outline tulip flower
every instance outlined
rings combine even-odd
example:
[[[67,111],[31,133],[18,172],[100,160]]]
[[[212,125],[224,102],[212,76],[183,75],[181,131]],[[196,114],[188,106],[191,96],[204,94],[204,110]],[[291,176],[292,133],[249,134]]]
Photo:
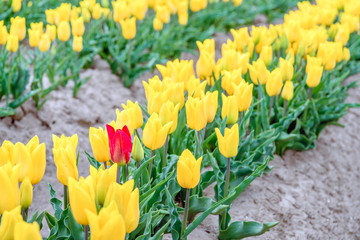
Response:
[[[189,96],[196,98],[200,98],[205,91],[206,85],[207,87],[207,82],[205,81],[201,82],[199,78],[197,78],[193,75],[187,82],[186,90],[187,90]]]
[[[100,4],[98,3],[97,2],[94,6],[93,12],[92,13],[92,17],[96,20],[100,18],[102,13],[102,9]]]
[[[185,208],[182,226],[181,236],[183,235],[187,224],[188,213],[189,209],[189,203],[190,189],[195,188],[198,184],[200,180],[201,171],[201,167],[202,157],[196,160],[193,154],[187,149],[185,149],[180,156],[177,165],[177,178],[178,184],[182,187],[187,189],[186,194]]]
[[[123,127],[124,125],[128,126],[129,131],[132,136],[134,130],[139,128],[142,127],[143,123],[143,118],[142,111],[137,101],[134,103],[129,100],[128,99],[127,104],[128,105],[122,104],[122,106],[124,110],[120,112],[117,108],[116,113],[117,117],[116,124],[117,128],[119,129]]]
[[[63,21],[59,23],[57,31],[58,36],[59,40],[63,42],[67,41],[70,37],[70,26],[68,22]]]
[[[56,32],[57,30],[55,25],[46,25],[46,33],[49,37],[51,41],[54,41],[56,38]]]
[[[78,37],[83,36],[83,35],[85,31],[84,21],[83,17],[79,17],[79,18],[72,20],[71,19],[72,31],[73,36],[77,36]]]
[[[168,133],[169,134],[173,133],[176,130],[177,126],[179,109],[180,105],[178,103],[175,107],[174,103],[168,100],[161,108],[160,110],[159,117],[161,120],[162,125],[166,125],[167,123],[172,122],[172,125]]]
[[[147,1],[145,0],[135,0],[133,3],[132,8],[132,12],[131,10],[133,17],[134,15],[136,19],[141,21],[142,20],[144,19],[148,8]]]
[[[259,58],[264,62],[266,66],[269,66],[271,64],[272,60],[272,47],[270,46],[263,46],[263,47],[260,54]]]
[[[160,119],[158,114],[154,113],[153,113],[150,117],[145,125],[143,132],[143,142],[145,146],[152,150],[155,150],[161,148],[164,144],[168,133],[173,124],[172,122],[168,122],[167,124],[163,125],[161,119]]]
[[[7,50],[14,53],[15,52],[18,50],[19,44],[18,36],[14,35],[9,35],[7,40],[6,47]]]
[[[177,180],[180,186],[187,189],[191,189],[197,186],[200,180],[200,170],[202,159],[202,157],[196,160],[192,153],[187,149],[185,149],[182,153],[177,163]]]
[[[320,82],[322,75],[323,71],[323,67],[319,66],[311,66],[310,65],[309,70],[306,80],[306,83],[308,87],[313,88],[317,86]]]
[[[267,81],[270,77],[270,73],[266,67],[265,63],[260,59],[259,59],[255,62],[253,62],[253,65],[248,64],[249,72],[250,70],[250,75],[252,82],[256,85],[258,85],[258,82],[260,82],[260,85],[266,84]]]
[[[243,81],[237,86],[234,84],[233,83],[234,90],[234,94],[237,100],[238,108],[239,112],[242,112],[246,110],[250,107],[252,100],[253,84],[248,84],[247,82]]]
[[[0,183],[1,181],[0,190],[0,195],[5,197],[0,198],[0,214],[4,214],[5,211],[9,211],[20,205],[20,191],[18,185],[18,178],[20,170],[20,166],[18,165],[14,167],[13,168],[11,163],[7,163],[7,164],[1,167],[0,168]]]
[[[163,29],[163,22],[157,18],[154,18],[153,23],[153,27],[155,31],[159,31]]]
[[[21,184],[20,189],[20,200],[21,206],[24,210],[25,209],[29,208],[32,202],[33,196],[33,187],[30,181],[29,177],[25,177],[25,178]]]
[[[95,203],[95,196],[94,185],[92,177],[89,176],[85,179],[81,176],[79,182],[72,178],[69,178],[69,196],[70,206],[75,219],[79,224],[84,225],[88,225],[89,221],[86,215],[85,211],[87,210],[95,214],[97,211]]]
[[[57,168],[57,178],[64,186],[68,186],[68,181],[69,177],[77,180],[79,176],[77,166],[76,153],[76,149],[78,141],[77,135],[76,134],[71,137],[65,137],[63,134],[60,138],[54,135],[53,134],[53,138],[54,148],[53,149],[54,161]]]
[[[6,26],[3,25],[3,21],[0,21],[0,45],[4,45],[7,41],[8,38],[8,34]]]
[[[125,20],[120,20],[120,22],[122,29],[123,37],[128,40],[133,39],[135,37],[136,33],[136,18],[134,17],[132,17]]]
[[[34,47],[33,48],[38,46],[39,44],[41,33],[41,32],[36,30],[30,29],[28,30],[29,38],[29,43],[30,47]]]
[[[290,81],[286,81],[283,88],[281,97],[283,98],[287,101],[290,101],[292,99],[294,91],[294,87],[292,82]]]
[[[222,96],[222,105],[223,103],[221,114],[222,119],[227,119],[226,122],[226,124],[233,124],[238,121],[238,110],[237,99],[234,95],[226,97],[223,93]]]
[[[289,61],[282,58],[280,58],[279,64],[281,75],[282,73],[282,80],[289,81],[292,79],[294,73],[294,69],[293,64]]]
[[[113,18],[115,22],[119,22],[119,23],[123,20],[129,18],[131,13],[130,8],[127,3],[126,1],[114,1],[112,2],[113,8]]]
[[[207,121],[207,119],[205,102],[206,101],[195,98],[189,97],[188,100],[185,105],[186,109],[186,117],[189,128],[194,129],[198,131],[206,127]]]
[[[215,118],[218,106],[218,92],[217,90],[213,92],[206,92],[206,94],[204,98],[205,107],[207,120],[207,123],[211,123],[214,119]]]
[[[276,96],[280,94],[283,85],[282,80],[282,75],[280,71],[280,69],[276,69],[271,73],[270,77],[266,83],[266,91],[270,97]]]
[[[104,169],[106,168],[102,165],[99,169],[93,168],[95,167],[90,166],[90,174],[93,180],[96,199],[98,204],[103,205],[109,188],[112,183],[116,182],[117,172],[117,167],[114,163],[109,169]]]
[[[205,79],[212,76],[213,70],[215,66],[215,53],[212,53],[204,51],[205,52],[200,52],[200,56],[196,64],[196,71],[199,78],[204,79]]]
[[[221,86],[229,95],[233,95],[234,94],[233,83],[236,85],[239,85],[242,80],[243,82],[242,73],[242,69],[240,68],[231,72],[227,71],[223,71],[223,77],[221,80]]]
[[[25,38],[26,34],[26,22],[25,18],[23,18],[18,16],[14,18],[9,19],[11,20],[10,35],[15,35],[18,37],[18,41],[22,41]]]
[[[72,46],[74,51],[76,52],[80,52],[83,48],[83,38],[80,36],[74,36],[73,39],[73,44]]]
[[[218,128],[215,129],[216,135],[218,140],[219,150],[222,155],[227,158],[233,157],[237,155],[239,143],[239,133],[238,126],[239,125],[235,124],[230,128],[225,128],[225,132],[223,136]]]
[[[89,138],[91,146],[93,151],[94,157],[98,162],[106,162],[110,160],[110,153],[109,142],[106,130],[101,128],[100,126],[97,130],[97,128],[90,127],[89,132]]]
[[[249,31],[247,27],[244,27],[237,30],[233,29],[230,30],[235,42],[236,48],[238,51],[242,52],[244,48],[248,43],[250,39],[249,32]]]
[[[132,150],[132,156],[134,160],[138,163],[142,161],[144,157],[144,151],[141,143],[137,135],[136,137],[135,135],[134,142]],[[139,164],[138,165],[139,167]]]
[[[121,129],[117,129],[115,132],[115,130],[112,126],[108,125],[106,125],[107,132],[108,134],[110,153],[111,159],[113,162],[118,164],[118,166],[122,166],[126,165],[129,161],[132,147],[131,136],[129,131],[126,125]]]
[[[107,194],[104,205],[105,208],[110,207],[111,203],[115,202],[118,208],[120,214],[123,216],[125,224],[125,229],[126,233],[130,233],[136,229],[139,223],[140,216],[139,201],[139,189],[137,188],[134,189],[134,180],[132,179],[121,185],[117,183],[112,183]]]
[[[14,231],[14,240],[25,240],[29,239],[34,240],[42,240],[42,237],[40,233],[40,228],[37,222],[36,221],[32,223],[28,223],[24,221],[20,221],[16,223]]]
[[[185,13],[178,13],[178,18],[179,24],[185,26],[188,22],[188,16],[189,18],[188,12],[183,12]]]
[[[88,219],[91,230],[91,240],[124,240],[126,235],[125,226],[125,222],[122,215],[120,214],[117,206],[114,201],[109,206],[101,209],[98,215],[90,211],[86,210],[86,214]]]
[[[21,208],[22,207],[18,206],[10,210],[4,211],[6,212],[1,212],[2,216],[0,228],[0,239],[14,239],[15,229],[16,225],[23,220],[20,211],[21,213]]]
[[[12,0],[12,8],[13,12],[17,12],[21,9],[22,1],[23,0]]]
[[[43,52],[45,52],[49,50],[51,44],[51,40],[49,35],[47,34],[42,34],[41,38],[40,36],[39,46],[38,46],[40,51]]]

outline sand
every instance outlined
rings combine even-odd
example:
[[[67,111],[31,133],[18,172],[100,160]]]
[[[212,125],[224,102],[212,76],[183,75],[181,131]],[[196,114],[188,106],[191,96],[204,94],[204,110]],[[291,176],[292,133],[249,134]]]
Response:
[[[251,221],[280,221],[279,225],[256,239],[360,239],[360,138],[358,134],[360,130],[360,109],[350,109],[348,114],[341,119],[340,123],[347,127],[328,126],[321,134],[315,150],[303,152],[287,151],[283,157],[276,156],[270,164],[274,167],[271,173],[255,180],[233,204],[231,210],[232,220]],[[64,134],[68,136],[77,133],[79,138],[78,148],[80,152],[79,171],[80,175],[87,176],[90,168],[83,150],[91,152],[88,136],[88,130],[90,126],[102,126],[115,119],[115,109],[121,107],[121,103],[125,103],[127,99],[143,101],[144,91],[142,87],[142,80],[146,80],[154,74],[148,73],[140,77],[130,89],[126,89],[116,76],[112,74],[106,62],[97,58],[93,67],[80,73],[82,77],[91,76],[90,80],[81,88],[76,98],[72,97],[72,83],[51,93],[50,98],[38,112],[31,100],[24,105],[25,113],[21,112],[17,116],[0,119],[0,143],[6,139],[15,142],[20,141],[25,143],[37,133],[41,142],[45,142],[47,147],[47,166],[44,178],[35,188],[31,213],[36,209],[44,209],[53,212],[49,201],[50,196],[47,183],[52,184],[58,193],[58,197],[62,199],[62,185],[57,181],[55,168],[52,155],[52,134],[59,135]],[[217,239],[218,225],[217,217],[211,215],[190,235],[189,239]],[[360,102],[360,94],[358,89],[351,89],[348,102]],[[216,34],[217,55],[222,43],[228,35],[222,34]],[[192,59],[197,58],[189,54],[183,54],[182,59]],[[212,189],[208,189],[206,195],[213,196]],[[45,228],[43,232],[44,236],[49,232]],[[350,78],[354,81],[360,75]]]

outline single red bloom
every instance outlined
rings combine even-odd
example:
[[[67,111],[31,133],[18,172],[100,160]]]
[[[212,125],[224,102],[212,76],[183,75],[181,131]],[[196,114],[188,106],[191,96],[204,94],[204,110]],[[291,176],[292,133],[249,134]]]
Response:
[[[117,129],[115,132],[115,130],[112,126],[108,125],[106,125],[106,127],[108,135],[110,151],[111,160],[115,163],[117,163],[121,165],[126,165],[129,161],[132,148],[131,136],[127,126],[126,125],[121,129]]]

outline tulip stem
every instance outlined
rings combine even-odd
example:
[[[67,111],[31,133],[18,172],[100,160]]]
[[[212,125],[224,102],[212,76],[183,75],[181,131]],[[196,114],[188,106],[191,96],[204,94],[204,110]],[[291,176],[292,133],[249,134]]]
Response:
[[[186,194],[186,198],[184,214],[182,226],[181,235],[181,239],[183,239],[184,232],[186,228],[187,224],[188,215],[189,209],[189,201],[190,193],[190,189],[187,189]]]
[[[25,208],[27,209],[22,209],[22,216],[24,221],[27,221],[28,211],[29,208]]]
[[[103,162],[103,164],[105,168],[106,170],[107,168],[107,163],[105,162]]]
[[[305,109],[303,117],[303,122],[305,122],[307,117],[308,107],[308,105]],[[312,94],[312,88],[309,88],[307,94],[307,99],[309,99],[310,101]]]
[[[121,181],[121,167],[118,163],[117,166],[117,183],[119,183],[120,185]]]
[[[128,164],[126,164],[126,170],[125,183],[127,181],[128,177]]]
[[[239,126],[241,124],[242,120],[242,112],[239,112]]]
[[[11,79],[11,75],[12,63],[13,59],[13,55],[11,52],[9,59],[10,59],[9,62],[9,69],[8,80],[6,86],[7,84],[6,90],[7,88],[6,95],[6,105],[7,105],[9,100],[11,89],[10,90]]]
[[[148,168],[149,174],[150,179],[151,177],[151,173],[153,162],[153,160],[151,160],[149,164],[149,170]],[[153,151],[152,149],[150,158],[152,158],[154,155],[154,149]]]
[[[273,96],[271,97],[270,98],[269,113],[268,117],[269,115],[269,123],[271,119],[271,112],[273,105],[274,101],[274,97]]]
[[[85,240],[88,240],[89,231],[88,226],[89,225],[85,225],[84,228],[84,234]]]
[[[288,101],[284,100],[284,112],[283,116],[286,116],[287,113]]]
[[[228,194],[229,185],[230,175],[230,160],[232,159],[228,158],[227,164],[227,168],[226,175],[225,183],[224,198],[226,198]],[[222,218],[222,229],[224,230],[226,227],[226,217],[227,211],[228,210],[224,211]]]
[[[162,168],[166,167],[166,161],[167,157],[168,145],[169,135],[167,135],[165,143],[164,152],[162,162]]]
[[[67,207],[68,203],[68,188],[65,184],[64,186],[64,211]]]
[[[200,157],[201,155],[201,142],[202,136],[201,138],[201,133],[202,132],[198,131],[198,156],[196,157]]]

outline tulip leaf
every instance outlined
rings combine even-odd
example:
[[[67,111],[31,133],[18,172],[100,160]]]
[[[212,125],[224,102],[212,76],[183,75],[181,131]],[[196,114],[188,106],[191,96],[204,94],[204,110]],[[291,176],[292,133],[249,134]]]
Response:
[[[228,228],[224,230],[220,230],[219,239],[222,240],[231,240],[242,239],[248,237],[260,235],[266,232],[271,228],[277,225],[278,223],[279,222],[275,222],[263,223],[263,224],[256,222],[237,221],[230,224]]]
[[[8,107],[0,107],[0,117],[4,117],[13,115],[17,114],[17,111],[15,109]]]
[[[181,235],[182,221],[181,223],[180,217],[175,204],[174,200],[171,196],[170,192],[169,192],[167,187],[165,187],[166,197],[167,195],[167,201],[169,209],[170,216],[171,220],[171,230],[172,238],[175,240],[179,240]]]
[[[151,229],[152,215],[150,214],[148,214],[146,220],[146,224],[144,233],[140,236],[135,239],[137,240],[142,240],[149,239],[151,235]]]
[[[56,197],[56,191],[55,191],[50,183],[48,183],[48,185],[50,189],[50,193],[51,197],[50,202],[54,210],[56,219],[59,220],[63,211],[62,206],[62,202],[57,198]]]
[[[171,220],[172,219],[168,220],[166,224],[165,224],[158,230],[157,230],[156,234],[151,237],[150,240],[155,240],[162,239],[162,236],[170,224],[171,222]]]
[[[140,180],[141,175],[142,176],[144,171],[148,171],[148,167],[147,169],[148,164],[157,156],[154,156],[150,158],[145,161],[141,162],[141,164],[139,168],[135,170],[133,174],[134,184],[137,185],[137,184]]]
[[[38,224],[40,228],[41,230],[43,226],[42,223],[43,220],[45,215],[45,211],[44,211],[39,214],[39,211],[37,210],[28,221],[30,223],[32,223],[36,221]]]
[[[189,220],[194,219],[195,215],[201,212],[205,212],[208,208],[212,208],[210,207],[217,202],[213,201],[210,197],[200,197],[197,195],[192,195],[189,200]],[[228,206],[229,205],[221,205],[219,206],[211,212],[211,214],[216,215],[218,215],[222,213]]]
[[[46,211],[45,214],[45,218],[49,227],[50,230],[55,226],[56,222],[56,218]]]
[[[81,240],[84,239],[84,235],[82,226],[78,223],[76,221],[74,217],[70,208],[68,208],[69,224],[71,232],[72,237],[77,240]]]
[[[94,157],[90,156],[89,152],[88,154],[87,151],[84,151],[84,152],[86,155],[89,162],[91,166],[95,167],[96,169],[100,169],[99,168],[101,165]]]

